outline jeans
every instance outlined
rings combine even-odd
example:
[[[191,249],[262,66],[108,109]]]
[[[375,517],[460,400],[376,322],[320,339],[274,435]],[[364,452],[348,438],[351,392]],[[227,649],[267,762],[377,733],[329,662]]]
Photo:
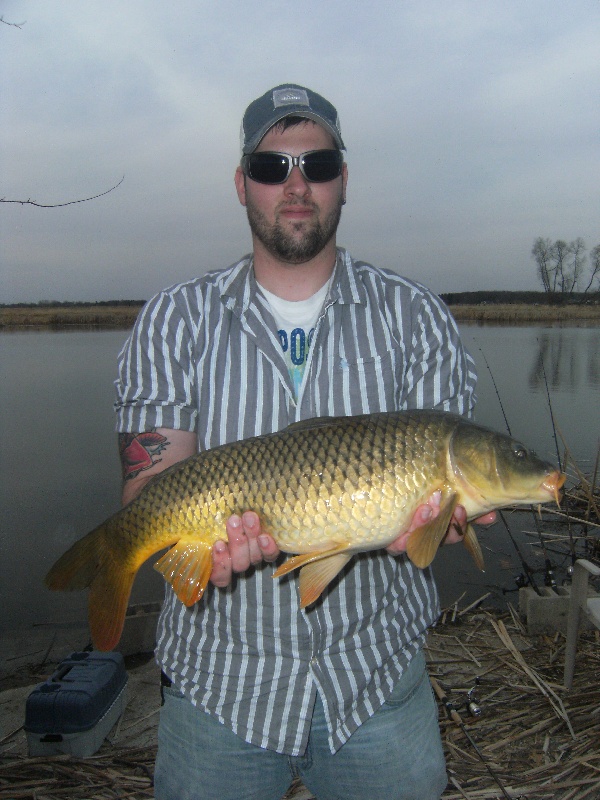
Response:
[[[161,710],[159,729],[159,745],[155,773],[155,800],[281,800],[295,776],[300,776],[306,787],[320,800],[439,800],[447,781],[435,700],[426,672],[424,656],[420,653],[412,661],[390,698],[370,719],[357,729],[335,755],[330,752],[323,705],[317,696],[307,751],[301,756],[289,756],[260,748],[246,742],[210,716],[195,707],[174,688],[165,688],[165,702]]]

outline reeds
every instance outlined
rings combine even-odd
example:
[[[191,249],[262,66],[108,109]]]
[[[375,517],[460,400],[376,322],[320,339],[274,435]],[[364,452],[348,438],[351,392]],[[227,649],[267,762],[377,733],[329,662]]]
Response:
[[[95,305],[83,306],[75,305],[63,307],[59,306],[7,307],[0,308],[0,329],[10,330],[19,329],[27,327],[55,329],[77,327],[121,328],[126,329],[132,326],[141,308],[141,304],[123,305]]]
[[[538,323],[563,323],[568,325],[587,324],[600,324],[600,305],[540,305],[518,304],[493,304],[467,305],[457,304],[449,307],[454,318],[460,322],[508,324],[512,325]]]

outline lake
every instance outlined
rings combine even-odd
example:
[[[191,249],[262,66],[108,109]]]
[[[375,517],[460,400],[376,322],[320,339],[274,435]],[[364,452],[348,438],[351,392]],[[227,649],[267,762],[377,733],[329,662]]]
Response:
[[[0,332],[0,408],[3,422],[0,451],[0,495],[1,499],[0,576],[1,630],[5,632],[47,624],[68,625],[85,619],[86,593],[52,593],[45,589],[42,578],[53,562],[70,544],[119,508],[120,478],[112,404],[117,355],[127,334],[123,331]],[[578,464],[588,472],[598,449],[600,430],[600,328],[591,327],[514,327],[461,325],[463,338],[479,366],[477,421],[500,430],[507,430],[502,407],[513,435],[544,457],[557,461],[550,409]],[[499,524],[481,534],[487,566],[485,575],[478,572],[461,546],[443,548],[434,566],[445,604],[462,594],[473,599],[489,590],[500,605],[507,591],[515,588],[514,578],[521,568],[513,546]],[[132,602],[146,602],[162,598],[163,581],[147,564],[136,582]],[[529,558],[539,560],[540,554],[530,537],[523,540]],[[533,520],[527,520],[526,527],[533,529]]]

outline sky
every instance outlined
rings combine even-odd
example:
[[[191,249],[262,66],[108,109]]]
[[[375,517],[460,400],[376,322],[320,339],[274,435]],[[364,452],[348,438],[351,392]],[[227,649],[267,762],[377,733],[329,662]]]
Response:
[[[103,0],[67,1],[0,0],[0,32],[0,199],[55,204],[86,198],[123,183],[101,198],[57,208],[0,202],[0,303],[76,300],[145,299],[168,286],[229,265],[252,249],[247,220],[235,194],[233,176],[239,157],[239,125],[247,104],[276,84],[292,82],[310,87],[334,103],[339,113],[349,172],[348,196],[337,240],[356,257],[420,281],[436,292],[541,289],[531,251],[535,238],[584,239],[588,251],[600,242],[600,0],[306,0],[302,3],[237,0]]]

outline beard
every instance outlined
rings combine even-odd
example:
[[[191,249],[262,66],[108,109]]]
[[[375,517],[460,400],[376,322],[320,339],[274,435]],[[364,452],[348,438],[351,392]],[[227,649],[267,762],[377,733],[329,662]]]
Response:
[[[340,198],[334,209],[322,220],[312,221],[309,228],[304,222],[294,223],[291,231],[286,231],[278,220],[277,215],[274,223],[269,223],[263,213],[247,197],[246,208],[248,220],[252,232],[268,251],[284,262],[292,264],[300,264],[309,261],[321,252],[326,245],[335,235],[341,217],[342,197],[340,192]],[[297,235],[304,229],[303,236]]]

